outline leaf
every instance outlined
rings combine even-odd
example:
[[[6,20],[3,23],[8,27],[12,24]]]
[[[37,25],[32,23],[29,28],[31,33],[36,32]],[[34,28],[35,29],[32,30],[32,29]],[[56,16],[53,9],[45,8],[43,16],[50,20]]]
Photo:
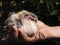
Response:
[[[40,0],[39,4],[40,3],[43,4],[44,2],[44,0]]]
[[[11,5],[16,6],[17,6],[17,4],[15,2]]]
[[[36,6],[36,0],[30,0],[30,2],[29,0],[30,4],[33,4],[31,5]]]
[[[22,3],[25,3],[27,1],[22,1]]]
[[[56,5],[59,5],[60,4],[60,0],[55,0]]]

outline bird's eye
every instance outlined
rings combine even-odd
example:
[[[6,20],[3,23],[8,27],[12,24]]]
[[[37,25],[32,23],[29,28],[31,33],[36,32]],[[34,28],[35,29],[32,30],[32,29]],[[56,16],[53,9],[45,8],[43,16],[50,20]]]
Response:
[[[35,15],[32,15],[33,18],[35,18]]]
[[[25,16],[28,17],[26,16],[30,16],[26,14]]]
[[[26,14],[24,17],[27,18],[29,15]]]

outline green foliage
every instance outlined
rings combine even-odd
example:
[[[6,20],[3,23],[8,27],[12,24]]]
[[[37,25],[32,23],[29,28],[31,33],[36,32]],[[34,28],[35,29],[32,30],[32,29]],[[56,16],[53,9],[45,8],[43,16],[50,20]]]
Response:
[[[18,4],[14,3],[13,2],[13,6],[16,6]]]

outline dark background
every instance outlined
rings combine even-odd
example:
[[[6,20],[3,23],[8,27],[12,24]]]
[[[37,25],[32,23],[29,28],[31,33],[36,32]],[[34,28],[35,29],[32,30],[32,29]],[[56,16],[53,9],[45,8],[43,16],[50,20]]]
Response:
[[[13,12],[17,12],[23,10],[24,9],[34,13],[38,16],[38,19],[42,21],[46,24],[50,26],[60,26],[60,0],[0,0],[0,45],[2,45],[6,43],[8,43],[10,42],[7,42],[7,38],[9,38],[9,35],[7,34],[9,34],[7,30],[5,29],[4,28],[4,22],[9,15],[9,13]],[[51,38],[53,39],[48,39],[38,42],[31,44],[32,45],[60,45],[60,39],[58,38]],[[13,45],[19,45],[17,44],[13,43],[15,44]],[[9,44],[11,45],[12,45],[14,44]],[[8,45],[8,44],[7,44],[7,45]]]

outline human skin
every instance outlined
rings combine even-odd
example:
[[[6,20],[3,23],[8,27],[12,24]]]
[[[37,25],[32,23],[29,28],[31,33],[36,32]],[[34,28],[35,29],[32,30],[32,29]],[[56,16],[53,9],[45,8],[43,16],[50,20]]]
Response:
[[[13,39],[16,40],[18,39],[18,35],[22,35],[21,36],[25,41],[30,42],[34,42],[39,40],[43,40],[47,38],[52,38],[52,37],[56,38],[60,37],[60,26],[56,26],[52,27],[45,24],[41,21],[39,21],[38,19],[37,24],[38,33],[32,37],[27,36],[25,32],[24,33],[23,29],[19,29],[15,26],[12,26],[12,31],[14,31],[10,34],[13,34],[10,36],[13,36]]]

